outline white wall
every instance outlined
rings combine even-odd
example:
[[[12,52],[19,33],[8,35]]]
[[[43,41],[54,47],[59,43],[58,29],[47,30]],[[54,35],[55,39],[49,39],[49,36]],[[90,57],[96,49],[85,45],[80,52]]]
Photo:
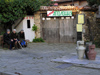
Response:
[[[34,17],[32,16],[26,16],[24,20],[23,21],[23,29],[25,33],[25,39],[30,41],[31,43],[35,37],[35,33],[36,32],[32,31],[32,27],[34,24]],[[30,20],[31,26],[31,28],[27,28],[27,20]]]
[[[34,24],[34,17],[32,16],[26,16],[22,21],[16,28],[17,33],[18,32],[22,29],[24,30],[25,34],[25,39],[30,41],[31,43],[35,37],[35,33],[36,32],[32,31],[32,27]],[[31,28],[27,28],[27,20],[31,20],[30,21]],[[12,29],[14,29],[15,25],[14,26],[13,24]]]
[[[12,29],[14,29],[15,26],[19,26],[17,28],[24,28],[22,27],[23,25],[23,21],[21,21],[23,19],[21,18],[17,20],[16,20],[14,25],[12,25]],[[16,25],[20,22],[20,21],[22,22],[18,25],[22,25],[20,26]],[[20,29],[17,30],[19,31]]]
[[[17,32],[18,32],[22,31],[20,30],[23,29],[23,20],[16,28]]]

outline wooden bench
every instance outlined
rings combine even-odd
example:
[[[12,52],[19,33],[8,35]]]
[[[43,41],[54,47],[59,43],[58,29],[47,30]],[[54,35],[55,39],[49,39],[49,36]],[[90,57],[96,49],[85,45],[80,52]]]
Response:
[[[0,35],[0,45],[4,48],[5,45],[9,46],[7,47],[10,48],[10,46],[6,43],[3,41],[3,35]]]
[[[10,46],[6,43],[3,41],[3,35],[0,35],[0,45],[4,48],[5,45],[9,46],[7,47],[10,48]],[[26,42],[26,47],[27,45],[27,44],[29,41],[30,40],[25,40]]]

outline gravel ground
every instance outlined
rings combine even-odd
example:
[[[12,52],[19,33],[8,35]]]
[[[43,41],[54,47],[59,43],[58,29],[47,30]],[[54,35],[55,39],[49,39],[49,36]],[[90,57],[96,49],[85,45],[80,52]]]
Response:
[[[58,66],[64,66],[64,63],[59,63],[51,62],[51,60],[56,58],[60,58],[64,56],[68,56],[68,57],[72,54],[70,53],[75,53],[76,51],[76,44],[55,44],[39,43],[30,43],[27,48],[16,50],[10,51],[12,50],[6,50],[0,49],[0,72],[6,72],[13,73],[18,72],[22,74],[23,75],[99,75],[100,73],[100,71],[96,69],[92,69],[80,67],[78,67],[71,65],[69,67],[65,67],[61,68]],[[100,54],[100,50],[98,47],[96,50],[98,55]]]

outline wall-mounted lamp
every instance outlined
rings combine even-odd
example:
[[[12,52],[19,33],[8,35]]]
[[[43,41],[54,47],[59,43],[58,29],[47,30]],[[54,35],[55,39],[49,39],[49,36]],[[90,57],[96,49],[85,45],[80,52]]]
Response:
[[[51,18],[46,18],[46,20],[51,20]]]
[[[70,17],[66,17],[66,19],[70,19]]]
[[[64,17],[61,17],[61,19],[64,19]]]
[[[71,19],[74,19],[74,16],[72,16]]]
[[[43,20],[45,20],[44,16],[42,19]]]
[[[54,17],[54,20],[56,20],[56,17]]]

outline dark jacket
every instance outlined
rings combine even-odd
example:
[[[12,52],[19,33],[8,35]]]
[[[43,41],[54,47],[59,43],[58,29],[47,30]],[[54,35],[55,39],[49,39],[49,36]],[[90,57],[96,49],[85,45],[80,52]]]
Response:
[[[11,35],[11,39],[15,39],[13,38],[18,39],[18,34],[17,33],[13,33],[12,31]]]
[[[19,37],[20,41],[21,39],[25,40],[25,36],[23,31],[23,33],[19,32],[18,36],[19,34]]]
[[[11,35],[6,33],[3,35],[3,38],[4,42],[9,41],[11,41]]]

